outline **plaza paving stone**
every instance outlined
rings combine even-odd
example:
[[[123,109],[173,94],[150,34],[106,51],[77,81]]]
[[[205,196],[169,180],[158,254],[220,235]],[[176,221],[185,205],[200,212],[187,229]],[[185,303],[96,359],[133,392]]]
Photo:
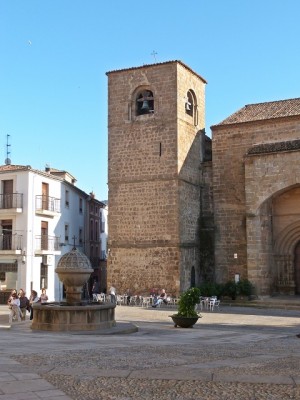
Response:
[[[201,310],[202,317],[192,329],[174,328],[170,315],[176,311],[171,308],[158,309],[121,306],[116,307],[117,328],[105,334],[82,334],[37,332],[31,330],[29,321],[8,325],[8,311],[6,306],[0,307],[0,400],[39,399],[58,400],[138,400],[142,399],[179,400],[201,399],[206,400],[228,399],[233,400],[271,400],[300,399],[300,327],[299,323],[300,309],[295,306],[290,309],[271,307],[235,307],[226,305],[216,312]],[[134,327],[138,327],[138,331],[134,333]]]

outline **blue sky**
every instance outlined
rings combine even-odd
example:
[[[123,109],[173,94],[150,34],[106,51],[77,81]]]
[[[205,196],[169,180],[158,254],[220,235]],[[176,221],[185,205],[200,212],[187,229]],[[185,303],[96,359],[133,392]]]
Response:
[[[88,193],[94,191],[99,201],[107,198],[107,71],[173,60],[181,60],[208,81],[206,88],[206,131],[210,134],[210,126],[216,124],[246,104],[300,97],[300,26],[299,22],[300,4],[299,0],[172,0],[133,1],[129,0],[104,1],[100,0],[0,0],[0,150],[0,164],[4,163],[6,156],[6,139],[9,134],[10,157],[13,164],[28,165],[43,170],[47,164],[54,168],[66,170],[76,177],[78,187]],[[154,59],[153,50],[157,53]]]

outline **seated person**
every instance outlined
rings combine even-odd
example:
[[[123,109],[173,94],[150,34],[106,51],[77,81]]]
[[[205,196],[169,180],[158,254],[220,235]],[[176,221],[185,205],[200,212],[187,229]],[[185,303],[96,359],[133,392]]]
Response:
[[[157,307],[163,302],[166,304],[167,304],[167,295],[165,289],[162,289],[161,293],[159,297],[155,297],[153,303],[152,307],[156,308]]]

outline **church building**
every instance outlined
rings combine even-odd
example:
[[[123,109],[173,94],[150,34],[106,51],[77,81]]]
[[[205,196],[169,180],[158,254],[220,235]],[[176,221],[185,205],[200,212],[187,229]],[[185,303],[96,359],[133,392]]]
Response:
[[[220,123],[212,127],[212,157],[215,251],[215,274],[217,282],[223,282],[233,278],[236,273],[248,279],[254,284],[259,295],[285,294],[300,294],[300,98],[247,105]]]
[[[109,232],[107,270],[108,287],[114,284],[119,292],[149,293],[153,288],[164,288],[173,295],[206,281],[224,283],[237,277],[250,280],[255,286],[258,295],[270,295],[276,293],[294,294],[300,291],[300,99],[295,99],[248,105],[218,124],[212,126],[212,140],[205,132],[205,79],[179,60],[108,72],[108,220]]]

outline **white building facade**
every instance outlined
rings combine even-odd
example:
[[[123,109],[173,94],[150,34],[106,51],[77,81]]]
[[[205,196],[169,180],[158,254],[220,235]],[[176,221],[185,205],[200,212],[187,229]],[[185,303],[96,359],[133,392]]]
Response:
[[[101,246],[101,260],[105,260],[107,259],[107,255],[108,249],[107,249],[108,229],[108,208],[107,204],[103,202],[103,206],[100,210],[101,216],[101,228],[100,232]]]
[[[55,271],[59,258],[73,248],[73,246],[85,253],[87,228],[88,224],[87,203],[89,196],[75,186],[76,180],[68,172],[55,170],[48,168],[44,171],[35,170],[29,166],[5,165],[0,167],[0,303],[4,304],[10,290],[23,288],[28,296],[33,288],[39,295],[42,288],[46,287],[49,301],[60,301],[64,298],[63,287]]]

